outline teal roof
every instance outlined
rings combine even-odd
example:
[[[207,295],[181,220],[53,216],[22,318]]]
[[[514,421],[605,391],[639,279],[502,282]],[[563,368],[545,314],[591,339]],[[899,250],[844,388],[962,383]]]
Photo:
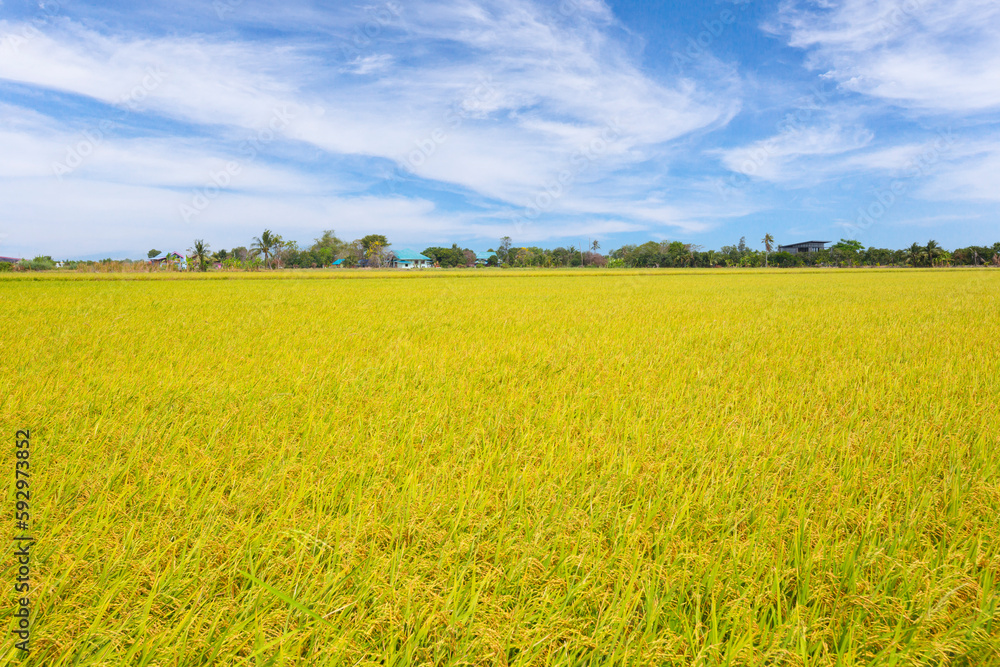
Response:
[[[475,252],[476,258],[479,260],[487,260],[491,257],[496,256],[496,253],[491,251],[487,251],[485,252]]]
[[[333,262],[334,267],[335,266],[343,264],[345,260],[343,259],[339,259]]]
[[[426,261],[431,261],[431,259],[421,254],[409,249],[401,249],[397,251],[393,251],[397,260],[404,261],[417,261],[421,260]]]

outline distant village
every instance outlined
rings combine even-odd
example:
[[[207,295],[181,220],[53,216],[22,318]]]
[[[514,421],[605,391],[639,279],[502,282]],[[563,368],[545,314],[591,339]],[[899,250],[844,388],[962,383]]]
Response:
[[[373,234],[346,243],[328,229],[306,248],[267,229],[247,246],[216,250],[202,238],[183,251],[150,249],[145,259],[107,259],[96,261],[55,260],[50,256],[38,256],[32,259],[0,256],[0,271],[35,271],[58,270],[97,271],[247,271],[286,269],[386,269],[403,270],[445,268],[529,267],[540,268],[581,267],[633,268],[820,267],[903,267],[1000,266],[1000,241],[990,246],[969,246],[948,251],[932,240],[902,249],[866,247],[857,240],[842,239],[838,242],[810,240],[780,245],[767,233],[756,248],[748,245],[744,236],[737,244],[706,251],[699,246],[679,241],[651,241],[638,245],[625,245],[603,254],[598,240],[590,240],[587,245],[550,248],[517,246],[511,237],[502,237],[495,248],[474,250],[453,244],[449,247],[433,246],[417,251],[411,248],[394,248],[385,235]]]

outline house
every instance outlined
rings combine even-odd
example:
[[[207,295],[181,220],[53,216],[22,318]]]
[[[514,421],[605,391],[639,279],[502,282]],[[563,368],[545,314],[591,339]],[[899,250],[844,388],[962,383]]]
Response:
[[[187,270],[187,259],[184,255],[174,252],[169,252],[150,259],[151,264],[160,268],[167,266],[173,265],[179,270]]]
[[[0,262],[14,264],[21,262],[22,260],[21,258],[17,258],[0,256]]]
[[[830,241],[809,241],[787,245],[782,245],[778,247],[779,252],[786,252],[794,254],[803,253],[817,252],[825,249],[825,245]]]
[[[337,260],[332,263],[332,266],[335,267],[341,268],[343,267],[345,263],[345,259],[342,258]]]
[[[475,262],[475,266],[486,266],[489,262],[491,258],[497,258],[496,253],[492,251],[480,252],[476,251],[475,254],[476,257]]]
[[[393,255],[391,265],[394,268],[404,269],[421,268],[428,268],[433,266],[433,261],[424,255],[408,249],[402,249],[398,251],[393,251]]]

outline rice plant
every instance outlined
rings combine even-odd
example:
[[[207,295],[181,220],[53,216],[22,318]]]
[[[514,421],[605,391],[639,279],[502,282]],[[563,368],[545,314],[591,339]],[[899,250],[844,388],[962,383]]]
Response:
[[[2,365],[5,379],[0,411],[6,432],[30,427],[34,440],[34,564],[32,653],[24,660],[7,633],[0,662],[42,665],[707,665],[1000,664],[1000,419],[1000,273],[993,271],[442,272],[403,276],[325,273],[0,277]],[[15,567],[10,549],[3,561],[3,582],[13,582]]]

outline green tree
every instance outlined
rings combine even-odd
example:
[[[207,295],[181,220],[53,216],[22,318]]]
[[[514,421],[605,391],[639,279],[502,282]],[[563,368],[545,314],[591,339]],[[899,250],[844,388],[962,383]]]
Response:
[[[373,247],[376,246],[383,248],[389,246],[389,243],[385,235],[375,234],[371,234],[361,238],[361,243],[366,253],[370,252]]]
[[[774,237],[770,233],[766,233],[762,240],[762,242],[765,248],[765,268],[768,264],[769,254],[773,251]]]
[[[496,251],[499,261],[502,265],[506,265],[510,263],[510,252],[512,245],[512,239],[508,236],[502,237],[500,245]]]
[[[369,266],[380,268],[386,264],[388,259],[386,251],[389,245],[386,236],[377,234],[371,234],[361,238],[360,243],[363,250],[364,257],[367,261]]]
[[[943,249],[935,240],[929,240],[924,249],[927,263],[931,266],[935,266],[940,258],[945,254]]]
[[[475,264],[475,253],[466,248],[460,248],[457,244],[453,244],[450,248],[442,247],[429,247],[422,251],[422,254],[432,259],[434,263],[443,268],[462,267]]]
[[[320,265],[327,265],[333,262],[340,255],[344,248],[344,243],[341,239],[337,237],[334,230],[324,230],[321,237],[314,239],[314,244],[310,247],[309,251]]]
[[[206,260],[209,250],[209,244],[207,244],[201,239],[196,239],[194,242],[193,247],[188,249],[188,252],[192,252],[193,254],[199,261],[200,270],[203,272],[207,271],[207,265]]]
[[[861,264],[863,259],[860,254],[865,248],[858,240],[852,240],[842,239],[828,250],[838,266],[853,266]]]
[[[858,240],[851,240],[841,239],[838,243],[832,246],[832,249],[840,250],[846,253],[859,253],[865,250],[865,247]]]
[[[921,266],[924,254],[924,249],[919,244],[915,242],[906,251],[908,260],[912,267],[916,267]]]
[[[152,249],[148,251],[147,256],[148,259],[151,259],[159,255],[162,251],[156,249]]]
[[[281,237],[266,229],[260,237],[254,237],[251,249],[255,255],[259,254],[263,255],[265,268],[269,265],[269,261],[273,251],[281,246],[282,242]]]
[[[277,245],[273,254],[278,266],[289,267],[303,266],[303,260],[308,263],[308,259],[303,259],[303,253],[299,247],[297,242],[293,240],[287,241],[282,241]]]
[[[345,267],[354,267],[360,265],[364,258],[365,254],[364,248],[360,239],[357,239],[347,244],[343,248],[341,256],[345,259]]]

